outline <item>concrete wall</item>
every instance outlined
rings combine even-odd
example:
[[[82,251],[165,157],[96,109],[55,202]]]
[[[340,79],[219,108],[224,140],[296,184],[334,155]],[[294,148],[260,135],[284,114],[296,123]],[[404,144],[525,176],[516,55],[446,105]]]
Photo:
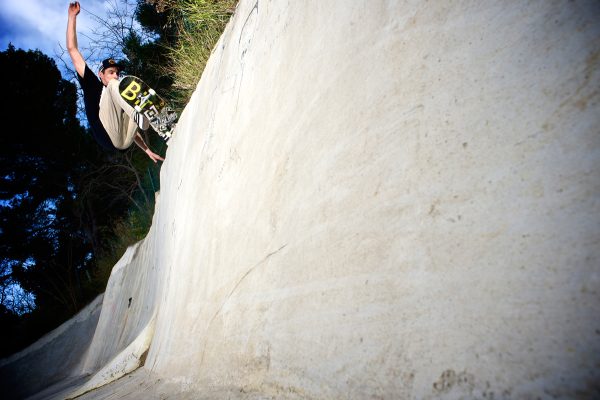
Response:
[[[96,335],[91,369],[113,368],[110,360],[153,326],[144,368],[82,398],[158,398],[166,393],[184,398],[444,398],[593,398],[600,395],[599,287],[600,211],[599,3],[594,1],[290,1],[242,0],[211,58],[194,95],[183,114],[161,173],[162,192],[151,232],[119,274],[129,278],[111,282],[111,307],[102,310],[103,331],[120,333],[109,342]],[[138,300],[135,313],[124,308],[130,297]]]
[[[183,117],[161,177],[163,191],[156,231],[171,251],[163,271],[164,292],[146,368],[197,389],[232,385],[248,393],[305,398],[424,398],[441,396],[570,397],[598,394],[599,329],[600,149],[599,69],[600,9],[596,1],[481,2],[319,1],[306,2],[242,1],[233,20],[221,40]]]

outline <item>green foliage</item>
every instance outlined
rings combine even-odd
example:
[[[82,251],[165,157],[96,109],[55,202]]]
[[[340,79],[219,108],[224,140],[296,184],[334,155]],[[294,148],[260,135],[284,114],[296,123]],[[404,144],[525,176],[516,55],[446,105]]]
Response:
[[[158,188],[158,167],[142,152],[133,148],[125,152],[105,153],[80,124],[76,116],[77,93],[75,85],[63,79],[53,60],[38,51],[24,51],[11,46],[0,54],[0,72],[12,78],[6,82],[2,106],[9,118],[5,118],[0,143],[0,308],[2,321],[10,325],[4,327],[4,338],[0,356],[24,346],[70,317],[105,288],[110,269],[127,246],[142,238],[149,228],[154,205],[154,193]],[[161,140],[154,136],[154,142],[148,138],[156,150]]]
[[[164,69],[165,74],[172,76],[174,81],[170,96],[180,107],[187,103],[200,78],[213,49],[235,9],[238,0],[183,0],[171,3],[171,12],[174,19],[178,34],[178,39],[175,44],[168,47],[169,52],[168,56],[169,60]]]
[[[90,154],[94,145],[76,117],[76,90],[74,84],[62,79],[54,61],[38,51],[25,51],[9,46],[7,50],[0,53],[0,73],[11,78],[5,82],[2,108],[6,116],[3,125],[4,132],[0,137],[0,244],[0,262],[1,274],[0,297],[4,312],[22,316],[19,321],[30,321],[26,334],[15,335],[18,343],[24,343],[56,325],[84,305],[89,295],[85,281],[85,273],[92,268],[90,255],[92,250],[81,219],[75,212],[81,176],[89,169],[89,164],[82,161],[81,154]]]
[[[140,210],[134,209],[123,218],[116,221],[113,226],[113,240],[108,241],[106,246],[98,258],[97,268],[95,271],[93,280],[96,285],[99,292],[104,291],[107,282],[113,267],[125,252],[128,247],[144,239],[152,223],[152,215],[145,210]]]

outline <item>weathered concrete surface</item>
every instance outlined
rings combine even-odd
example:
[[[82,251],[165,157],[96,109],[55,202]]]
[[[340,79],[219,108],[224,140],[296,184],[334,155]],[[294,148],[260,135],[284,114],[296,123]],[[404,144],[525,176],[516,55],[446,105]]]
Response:
[[[80,398],[385,398],[594,398],[600,396],[600,303],[599,295],[600,211],[599,2],[590,1],[473,2],[367,1],[242,1],[213,53],[195,93],[182,116],[161,174],[162,192],[149,237],[126,256],[110,282],[97,331],[83,369],[104,383],[119,377],[95,372],[121,369],[131,343],[152,331],[144,367]],[[82,391],[75,386],[47,397],[62,398]]]

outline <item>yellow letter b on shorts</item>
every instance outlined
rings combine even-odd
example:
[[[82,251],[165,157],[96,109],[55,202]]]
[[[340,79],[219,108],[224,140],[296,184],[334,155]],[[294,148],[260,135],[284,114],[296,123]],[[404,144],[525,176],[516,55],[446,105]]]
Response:
[[[134,100],[140,91],[141,89],[141,85],[134,81],[133,81],[121,92],[121,96],[127,100]]]

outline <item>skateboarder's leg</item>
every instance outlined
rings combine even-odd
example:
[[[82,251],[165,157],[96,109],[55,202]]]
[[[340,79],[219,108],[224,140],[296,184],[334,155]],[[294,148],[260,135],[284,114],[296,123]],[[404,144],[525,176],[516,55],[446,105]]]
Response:
[[[130,147],[134,140],[138,126],[147,129],[149,125],[147,120],[140,120],[140,114],[136,112],[133,108],[122,99],[119,93],[117,80],[112,80],[103,93],[100,102],[100,108],[99,117],[114,146],[119,149],[124,149]]]

